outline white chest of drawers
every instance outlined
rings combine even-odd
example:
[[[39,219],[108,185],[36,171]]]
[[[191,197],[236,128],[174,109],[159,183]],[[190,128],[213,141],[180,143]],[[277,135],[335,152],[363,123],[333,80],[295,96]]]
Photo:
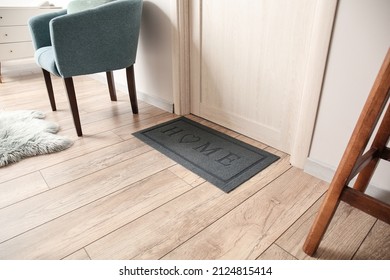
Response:
[[[36,15],[57,11],[62,8],[56,7],[0,7],[0,62],[7,60],[18,59],[32,57],[34,53],[31,37],[28,26],[28,19]]]

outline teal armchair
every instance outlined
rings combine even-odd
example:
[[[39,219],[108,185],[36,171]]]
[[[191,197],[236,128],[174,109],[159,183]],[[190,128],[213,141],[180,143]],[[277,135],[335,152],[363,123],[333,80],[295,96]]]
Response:
[[[82,132],[73,80],[73,76],[83,75],[102,72],[106,72],[111,100],[117,101],[112,71],[126,68],[127,80],[130,99],[133,114],[137,114],[138,110],[134,74],[134,65],[136,57],[142,10],[142,0],[117,0],[100,6],[69,14],[66,10],[37,16],[30,19],[29,24],[35,50],[35,60],[42,69],[52,110],[56,112],[56,105],[51,80],[51,73],[64,79],[75,126],[78,136],[82,136]]]

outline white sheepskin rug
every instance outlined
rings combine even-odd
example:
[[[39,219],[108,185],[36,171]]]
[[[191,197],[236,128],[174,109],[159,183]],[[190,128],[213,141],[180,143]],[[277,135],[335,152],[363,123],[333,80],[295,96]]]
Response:
[[[27,157],[61,151],[70,147],[73,143],[73,141],[60,135],[56,135],[59,129],[58,124],[43,120],[45,116],[43,112],[35,111],[0,111],[0,167],[16,162]]]

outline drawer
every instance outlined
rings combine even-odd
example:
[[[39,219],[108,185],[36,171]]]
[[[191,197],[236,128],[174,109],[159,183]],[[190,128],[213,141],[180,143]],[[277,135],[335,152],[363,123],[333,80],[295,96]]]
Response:
[[[0,61],[5,60],[33,57],[34,55],[34,49],[32,43],[33,42],[23,42],[19,43],[14,43],[0,44]]]
[[[42,14],[44,13],[55,12],[59,10],[60,9],[50,9],[30,8],[0,8],[0,26],[21,25],[27,25],[30,18],[36,15]]]
[[[26,41],[31,41],[31,37],[28,26],[10,26],[8,27],[0,27],[0,43],[23,42]]]

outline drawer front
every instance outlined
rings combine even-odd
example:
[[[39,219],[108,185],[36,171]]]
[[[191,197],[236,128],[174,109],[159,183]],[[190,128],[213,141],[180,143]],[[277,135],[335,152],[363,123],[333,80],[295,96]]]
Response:
[[[19,43],[16,43],[0,44],[0,61],[5,60],[9,60],[23,58],[33,57],[34,55],[34,51],[33,47],[32,42],[23,42]]]
[[[29,30],[27,26],[11,26],[9,27],[0,27],[0,43],[23,42],[26,41],[31,41],[31,38]]]
[[[54,12],[55,12],[61,9],[50,9],[28,8],[9,8],[5,9],[5,8],[0,9],[0,26],[24,25],[28,25],[28,20],[33,16],[45,13]]]

